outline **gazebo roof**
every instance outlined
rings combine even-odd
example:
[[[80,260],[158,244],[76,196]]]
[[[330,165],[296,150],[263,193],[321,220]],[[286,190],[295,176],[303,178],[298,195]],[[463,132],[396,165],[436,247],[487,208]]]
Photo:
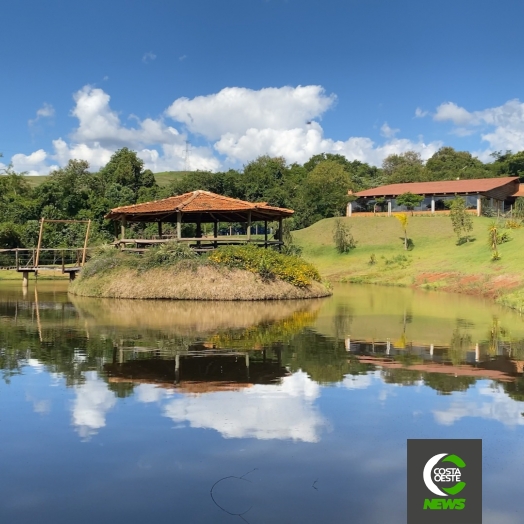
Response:
[[[106,215],[106,219],[118,220],[124,217],[130,222],[153,222],[174,220],[179,211],[182,215],[182,222],[194,222],[198,220],[205,222],[223,221],[228,222],[240,222],[247,221],[249,212],[251,212],[251,220],[274,220],[280,218],[285,218],[293,215],[294,211],[289,209],[270,206],[265,202],[254,203],[232,198],[201,190],[191,192],[155,201],[115,208]]]

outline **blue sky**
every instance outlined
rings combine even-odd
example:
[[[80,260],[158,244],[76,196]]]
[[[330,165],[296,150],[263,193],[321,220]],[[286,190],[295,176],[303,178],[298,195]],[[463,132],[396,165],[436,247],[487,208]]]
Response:
[[[191,145],[190,168],[215,170],[239,167],[260,154],[283,155],[290,161],[305,162],[312,154],[327,151],[379,165],[387,154],[415,149],[426,159],[444,144],[470,151],[487,161],[492,150],[524,150],[523,40],[520,21],[524,18],[524,3],[516,0],[475,0],[424,2],[408,0],[194,0],[190,2],[118,0],[81,2],[24,0],[6,7],[0,39],[2,82],[0,101],[0,151],[4,153],[4,164],[12,160],[16,169],[42,175],[71,158],[87,158],[94,169],[105,163],[115,149],[125,146],[135,149],[153,171],[183,169],[186,139]]]

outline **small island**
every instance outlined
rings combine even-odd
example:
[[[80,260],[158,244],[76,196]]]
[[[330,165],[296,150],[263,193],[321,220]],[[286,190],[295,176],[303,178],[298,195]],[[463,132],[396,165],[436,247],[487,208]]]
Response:
[[[91,297],[129,299],[223,300],[273,300],[319,298],[331,295],[329,288],[321,281],[320,275],[314,266],[298,257],[279,253],[271,249],[264,249],[251,245],[223,246],[207,254],[200,254],[183,244],[171,242],[147,250],[141,255],[121,251],[110,245],[100,248],[70,285],[69,292],[75,295]]]
[[[315,298],[329,296],[331,292],[321,279],[318,269],[298,256],[282,253],[283,241],[283,220],[293,215],[293,210],[271,206],[264,202],[252,203],[200,190],[159,200],[112,209],[105,218],[120,223],[120,237],[112,244],[98,248],[80,272],[79,277],[70,283],[70,293],[80,296],[107,298],[145,299],[206,300],[271,300]],[[129,223],[157,225],[158,233],[154,238],[127,238],[126,229]],[[220,223],[245,223],[246,238],[231,235],[218,237]],[[263,223],[263,238],[251,237],[254,221]],[[268,221],[279,222],[273,239],[268,238]],[[174,237],[165,234],[163,224],[176,226]],[[207,236],[202,228],[204,224],[213,224],[213,236]],[[190,237],[183,236],[183,224],[192,225]]]

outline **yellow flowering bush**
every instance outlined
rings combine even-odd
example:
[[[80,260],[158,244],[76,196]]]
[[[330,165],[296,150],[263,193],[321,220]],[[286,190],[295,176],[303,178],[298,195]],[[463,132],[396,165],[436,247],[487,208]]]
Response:
[[[243,245],[241,246],[222,246],[209,255],[209,260],[217,264],[231,268],[246,270],[258,274],[264,279],[278,278],[298,287],[307,287],[314,281],[322,281],[319,272],[313,265],[296,256],[282,254],[271,249],[264,249],[251,245]]]

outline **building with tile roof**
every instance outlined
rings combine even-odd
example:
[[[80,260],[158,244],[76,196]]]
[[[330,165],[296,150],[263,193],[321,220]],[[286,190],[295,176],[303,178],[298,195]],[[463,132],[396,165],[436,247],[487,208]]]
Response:
[[[384,199],[388,206],[388,214],[396,210],[401,210],[396,204],[396,197],[407,192],[425,197],[423,201],[416,211],[421,212],[425,211],[435,213],[437,206],[437,202],[443,203],[445,200],[459,196],[465,197],[468,207],[476,211],[477,216],[481,214],[482,208],[482,199],[488,199],[490,205],[498,211],[504,211],[504,202],[520,195],[519,177],[500,177],[496,178],[473,179],[390,184],[350,194],[357,198],[354,203],[349,203],[347,215],[351,216],[353,211],[367,210],[367,203],[374,203],[378,199]]]

